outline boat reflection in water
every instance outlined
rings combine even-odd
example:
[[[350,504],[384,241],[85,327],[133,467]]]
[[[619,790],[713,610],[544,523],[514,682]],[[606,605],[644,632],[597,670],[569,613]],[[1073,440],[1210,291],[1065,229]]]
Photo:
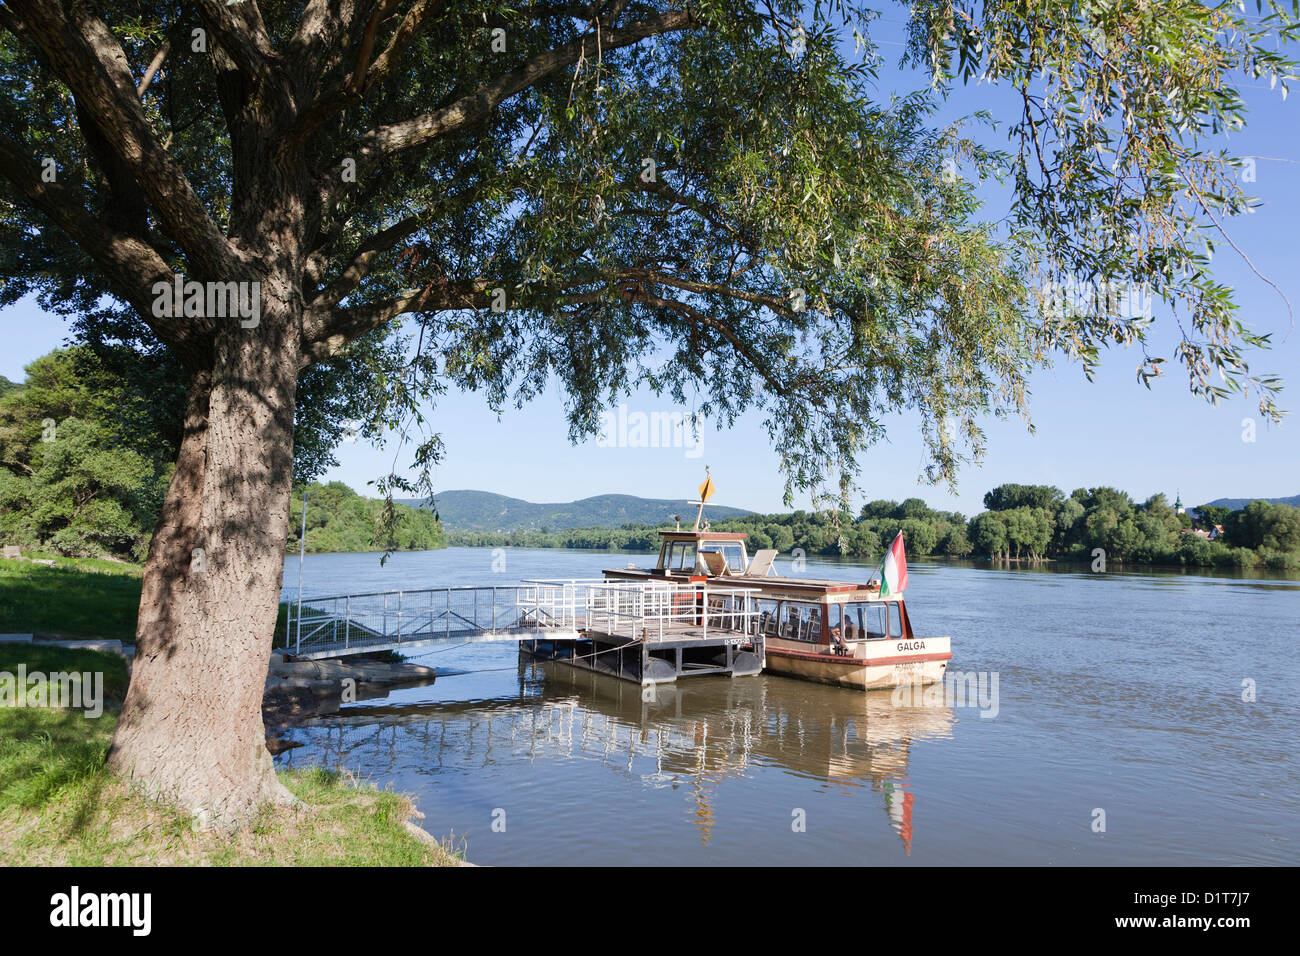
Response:
[[[911,746],[916,740],[950,738],[954,711],[940,700],[927,706],[897,706],[890,691],[851,691],[772,676],[736,680],[717,678],[646,687],[554,663],[530,661],[520,664],[520,696],[461,702],[388,703],[351,707],[331,717],[310,721],[312,761],[384,773],[385,767],[417,759],[425,772],[468,771],[491,764],[581,759],[597,761],[644,787],[687,787],[693,793],[695,822],[702,841],[708,843],[714,825],[713,796],[723,784],[765,764],[841,789],[865,787],[878,794],[905,851],[910,852],[914,796],[907,777]]]

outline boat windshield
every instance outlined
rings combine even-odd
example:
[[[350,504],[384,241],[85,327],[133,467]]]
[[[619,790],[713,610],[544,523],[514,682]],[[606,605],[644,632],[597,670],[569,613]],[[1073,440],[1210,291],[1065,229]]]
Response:
[[[672,570],[693,570],[696,565],[695,543],[690,541],[676,541],[670,543],[667,547],[662,568]]]
[[[714,542],[706,541],[701,543],[700,548],[701,552],[718,552],[725,558],[728,572],[734,574],[743,573],[746,569],[746,558],[743,545],[739,542]]]

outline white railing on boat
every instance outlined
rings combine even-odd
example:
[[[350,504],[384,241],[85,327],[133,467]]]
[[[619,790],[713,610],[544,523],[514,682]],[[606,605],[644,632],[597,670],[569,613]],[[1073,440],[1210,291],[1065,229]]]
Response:
[[[706,584],[603,582],[587,586],[587,629],[644,640],[661,641],[686,628],[698,629],[702,638],[707,640],[710,630],[749,633],[756,628],[757,614],[755,592],[751,589],[713,587]]]

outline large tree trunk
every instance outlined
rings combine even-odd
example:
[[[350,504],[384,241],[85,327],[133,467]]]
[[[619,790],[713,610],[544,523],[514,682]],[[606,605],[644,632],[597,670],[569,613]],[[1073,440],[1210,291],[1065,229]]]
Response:
[[[261,804],[294,799],[276,778],[266,745],[261,706],[279,601],[292,475],[293,417],[300,321],[290,297],[272,301],[264,289],[262,322],[257,328],[244,329],[235,318],[219,331],[212,372],[197,374],[191,386],[184,439],[146,565],[132,677],[109,755],[110,766],[153,797],[182,805],[206,825],[228,828],[246,823]]]

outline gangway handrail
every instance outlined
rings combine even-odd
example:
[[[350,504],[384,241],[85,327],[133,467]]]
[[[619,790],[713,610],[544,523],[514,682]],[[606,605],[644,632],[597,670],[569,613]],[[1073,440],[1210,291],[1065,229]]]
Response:
[[[469,585],[377,591],[306,598],[302,607],[287,601],[286,638],[294,653],[326,655],[335,650],[357,652],[371,646],[392,647],[455,638],[551,630],[590,631],[603,620],[606,630],[622,631],[626,626],[632,639],[645,639],[655,632],[661,640],[667,627],[680,624],[748,633],[757,619],[757,600],[753,588],[717,585],[722,582],[628,581],[574,578],[570,579],[527,579],[517,584]],[[491,601],[480,601],[481,593],[491,591]],[[302,634],[304,622],[311,630]]]
[[[307,594],[303,599],[304,603],[311,601],[321,601],[342,600],[350,598],[380,597],[401,594],[417,594],[452,591],[481,591],[522,587],[524,584],[498,584],[496,585],[453,585],[424,588],[402,588],[378,591],[325,595],[315,595]],[[282,605],[295,602],[281,601]]]

